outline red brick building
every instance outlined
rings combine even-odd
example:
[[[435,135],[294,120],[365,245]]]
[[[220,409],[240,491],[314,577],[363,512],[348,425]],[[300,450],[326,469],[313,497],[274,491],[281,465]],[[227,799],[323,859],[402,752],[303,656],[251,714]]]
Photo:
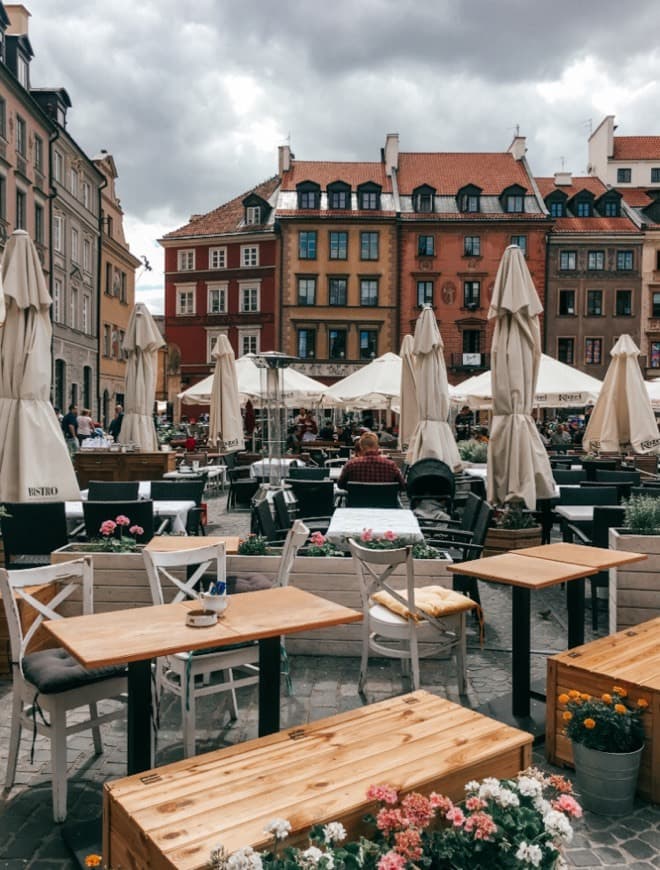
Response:
[[[165,332],[170,351],[179,354],[182,386],[186,388],[211,373],[211,350],[219,334],[227,335],[238,358],[246,353],[277,349],[279,299],[275,295],[279,259],[274,206],[280,180],[276,176],[205,215],[194,215],[186,225],[165,235],[160,241],[165,250]]]

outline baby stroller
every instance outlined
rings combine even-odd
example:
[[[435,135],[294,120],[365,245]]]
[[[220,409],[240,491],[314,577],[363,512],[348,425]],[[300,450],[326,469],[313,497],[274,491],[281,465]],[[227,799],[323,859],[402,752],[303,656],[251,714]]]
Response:
[[[446,518],[451,516],[455,491],[455,478],[452,469],[445,463],[438,459],[427,458],[414,463],[408,470],[406,481],[406,489],[411,509],[423,519],[441,519],[440,514],[446,514]]]

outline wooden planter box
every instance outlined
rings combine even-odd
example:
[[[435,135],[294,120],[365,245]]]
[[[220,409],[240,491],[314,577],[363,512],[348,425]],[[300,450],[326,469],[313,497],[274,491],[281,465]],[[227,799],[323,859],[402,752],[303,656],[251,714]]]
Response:
[[[208,867],[209,852],[221,842],[230,854],[241,847],[270,848],[273,839],[263,829],[275,817],[289,820],[292,830],[284,845],[306,846],[310,826],[335,821],[343,822],[350,840],[374,830],[365,826],[363,816],[378,806],[365,798],[369,785],[389,783],[403,795],[414,790],[427,795],[434,791],[462,800],[465,782],[486,777],[511,778],[530,764],[532,736],[426,692],[416,692],[164,766],[150,772],[105,783],[103,819],[104,858],[108,866],[157,870],[203,870]]]
[[[609,533],[609,548],[615,550],[623,550],[648,554],[648,559],[611,570],[609,588],[609,633],[613,634],[622,629],[660,616],[660,536],[646,536],[626,534],[625,530],[610,528]]]
[[[362,606],[358,582],[352,559],[347,557],[301,557],[296,558],[289,580],[290,584],[345,606],[360,610]],[[362,646],[362,629],[360,624],[340,626],[292,635],[286,641],[287,650],[292,653],[346,656],[360,656]],[[274,579],[280,560],[275,556],[227,556],[227,574],[244,578],[254,574],[262,574]],[[448,560],[414,560],[416,586],[438,585],[451,588],[452,576],[447,570]],[[401,589],[405,583],[404,570],[398,570],[393,576],[401,579]]]
[[[489,528],[484,543],[483,557],[488,557],[512,550],[529,547],[542,545],[542,532],[540,524],[530,528],[524,529]]]
[[[563,734],[563,724],[557,702],[558,695],[572,689],[597,696],[610,692],[615,685],[623,687],[634,701],[644,698],[649,706],[643,718],[646,735],[645,748],[642,757],[637,793],[647,800],[660,804],[660,649],[658,645],[660,634],[660,617],[635,627],[559,654],[548,659],[546,741],[546,756],[552,764],[573,766],[572,744]]]

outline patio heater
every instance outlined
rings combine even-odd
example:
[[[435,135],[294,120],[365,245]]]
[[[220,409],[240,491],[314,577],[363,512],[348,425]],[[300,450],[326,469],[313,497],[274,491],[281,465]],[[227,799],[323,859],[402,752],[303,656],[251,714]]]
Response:
[[[253,355],[253,361],[258,368],[265,370],[266,378],[266,399],[265,404],[267,424],[267,436],[266,441],[269,464],[269,483],[270,489],[280,489],[283,475],[283,469],[281,460],[284,456],[286,443],[286,423],[282,384],[283,378],[281,373],[299,358],[275,351],[269,351]]]

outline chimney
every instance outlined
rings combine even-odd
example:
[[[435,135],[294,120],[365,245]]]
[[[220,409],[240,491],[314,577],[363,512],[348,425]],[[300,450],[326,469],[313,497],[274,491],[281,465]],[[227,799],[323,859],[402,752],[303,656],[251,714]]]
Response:
[[[526,137],[518,135],[516,135],[508,149],[508,152],[511,153],[515,160],[521,160],[525,155],[527,150],[526,143]]]
[[[30,13],[22,4],[4,4],[4,8],[10,20],[10,24],[6,31],[6,35],[17,36],[28,35]]]
[[[572,173],[569,171],[560,171],[554,173],[555,186],[568,186],[572,185]]]
[[[383,155],[383,159],[385,166],[386,175],[391,176],[393,169],[398,171],[399,142],[399,133],[390,133],[386,135],[386,140]]]
[[[280,177],[291,168],[291,162],[292,156],[289,144],[278,146],[278,173]]]

